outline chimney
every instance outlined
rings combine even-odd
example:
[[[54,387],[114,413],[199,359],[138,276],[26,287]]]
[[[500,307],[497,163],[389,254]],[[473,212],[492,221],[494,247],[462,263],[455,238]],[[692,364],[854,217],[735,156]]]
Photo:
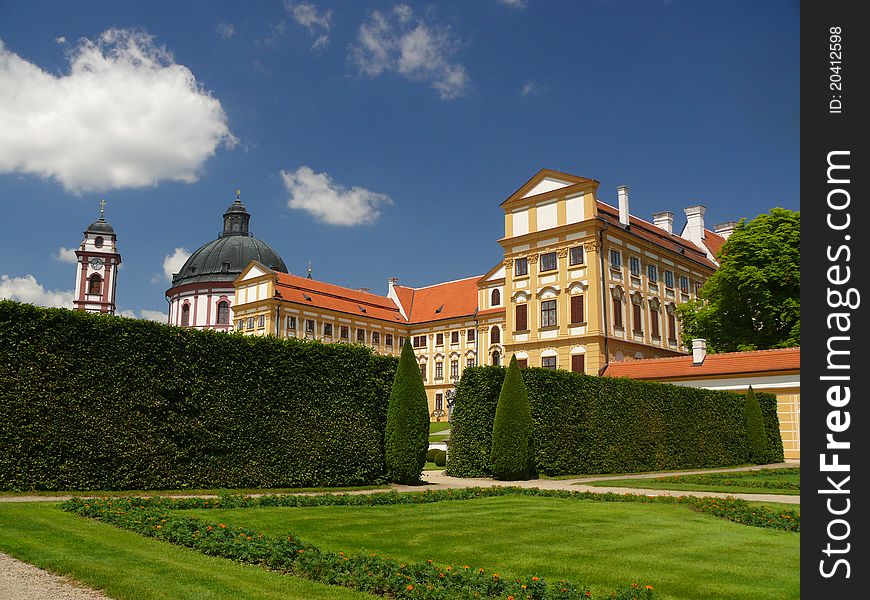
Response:
[[[693,366],[699,366],[703,364],[706,356],[706,339],[692,339],[692,346]]]
[[[394,294],[394,288],[395,284],[399,281],[399,278],[395,277],[391,277],[387,279],[388,287],[388,295],[390,295]]]
[[[703,247],[704,227],[704,216],[706,209],[704,205],[696,205],[684,209],[687,220],[686,226],[683,232],[682,237],[698,245]]]
[[[726,239],[732,234],[738,222],[732,221],[727,222],[714,225],[714,232]]]
[[[674,213],[670,211],[663,211],[661,212],[653,213],[653,222],[655,226],[666,231],[670,234],[673,234]]]
[[[619,214],[619,221],[624,226],[629,226],[629,196],[628,198],[629,186],[621,185],[617,187]]]

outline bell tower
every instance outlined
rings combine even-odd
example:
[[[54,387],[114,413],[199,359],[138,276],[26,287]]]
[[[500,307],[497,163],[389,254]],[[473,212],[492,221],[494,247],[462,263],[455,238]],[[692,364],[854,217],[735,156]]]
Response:
[[[84,239],[76,253],[78,261],[75,296],[73,303],[75,310],[113,314],[116,308],[115,297],[118,268],[121,262],[121,257],[117,250],[116,235],[112,226],[104,220],[105,200],[100,200],[100,218],[88,226],[84,232]]]

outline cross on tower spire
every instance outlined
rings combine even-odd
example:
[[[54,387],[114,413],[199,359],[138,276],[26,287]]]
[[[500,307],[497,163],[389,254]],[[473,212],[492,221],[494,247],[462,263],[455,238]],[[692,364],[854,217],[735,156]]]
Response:
[[[100,220],[104,220],[104,210],[106,205],[106,201],[102,198],[100,201]]]

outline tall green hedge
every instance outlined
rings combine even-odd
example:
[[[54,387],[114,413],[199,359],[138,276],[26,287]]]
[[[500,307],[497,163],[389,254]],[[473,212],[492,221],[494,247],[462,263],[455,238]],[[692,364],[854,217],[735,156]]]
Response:
[[[427,458],[429,430],[428,400],[418,364],[410,342],[410,338],[406,338],[399,361],[389,401],[385,437],[385,456],[388,481],[404,484],[418,484]]]
[[[587,473],[606,473],[724,466],[749,462],[749,449],[745,415],[745,397],[740,394],[624,379],[589,376],[567,372],[533,368],[522,371],[532,411],[534,458],[538,473],[551,476]],[[486,476],[492,473],[489,457],[495,408],[505,371],[499,367],[484,366],[466,369],[457,388],[447,473],[456,476]],[[765,423],[771,462],[783,459],[775,395],[756,394]]]
[[[493,424],[490,456],[493,478],[512,481],[530,479],[534,470],[532,455],[532,425],[530,405],[516,357],[512,356],[509,367],[506,372],[498,399]]]
[[[364,347],[235,335],[182,329],[150,322],[0,301],[0,489],[171,489],[201,487],[279,487],[366,484],[379,480],[385,473],[383,444],[388,400],[396,367],[395,358],[377,356]]]

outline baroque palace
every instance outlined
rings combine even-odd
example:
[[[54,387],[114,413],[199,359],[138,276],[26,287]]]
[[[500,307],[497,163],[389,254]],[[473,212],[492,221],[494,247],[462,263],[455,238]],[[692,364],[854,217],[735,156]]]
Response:
[[[399,354],[406,338],[410,338],[425,382],[433,419],[446,416],[453,388],[465,367],[481,363],[499,365],[514,353],[522,365],[600,374],[610,362],[682,355],[684,346],[674,308],[695,297],[700,286],[719,266],[714,257],[735,225],[731,222],[711,230],[704,227],[704,206],[685,208],[687,222],[680,234],[675,234],[673,212],[655,213],[652,223],[630,215],[628,187],[619,186],[617,208],[597,200],[598,181],[545,169],[534,176],[501,204],[505,215],[505,235],[500,241],[504,259],[483,275],[419,288],[405,287],[392,277],[384,296],[288,274],[283,262],[271,249],[258,247],[247,234],[248,214],[238,200],[225,215],[224,234],[194,253],[178,274],[166,294],[171,303],[169,320],[172,324],[235,330],[248,334],[365,344],[378,353]],[[221,251],[233,236],[245,237],[250,250]]]

